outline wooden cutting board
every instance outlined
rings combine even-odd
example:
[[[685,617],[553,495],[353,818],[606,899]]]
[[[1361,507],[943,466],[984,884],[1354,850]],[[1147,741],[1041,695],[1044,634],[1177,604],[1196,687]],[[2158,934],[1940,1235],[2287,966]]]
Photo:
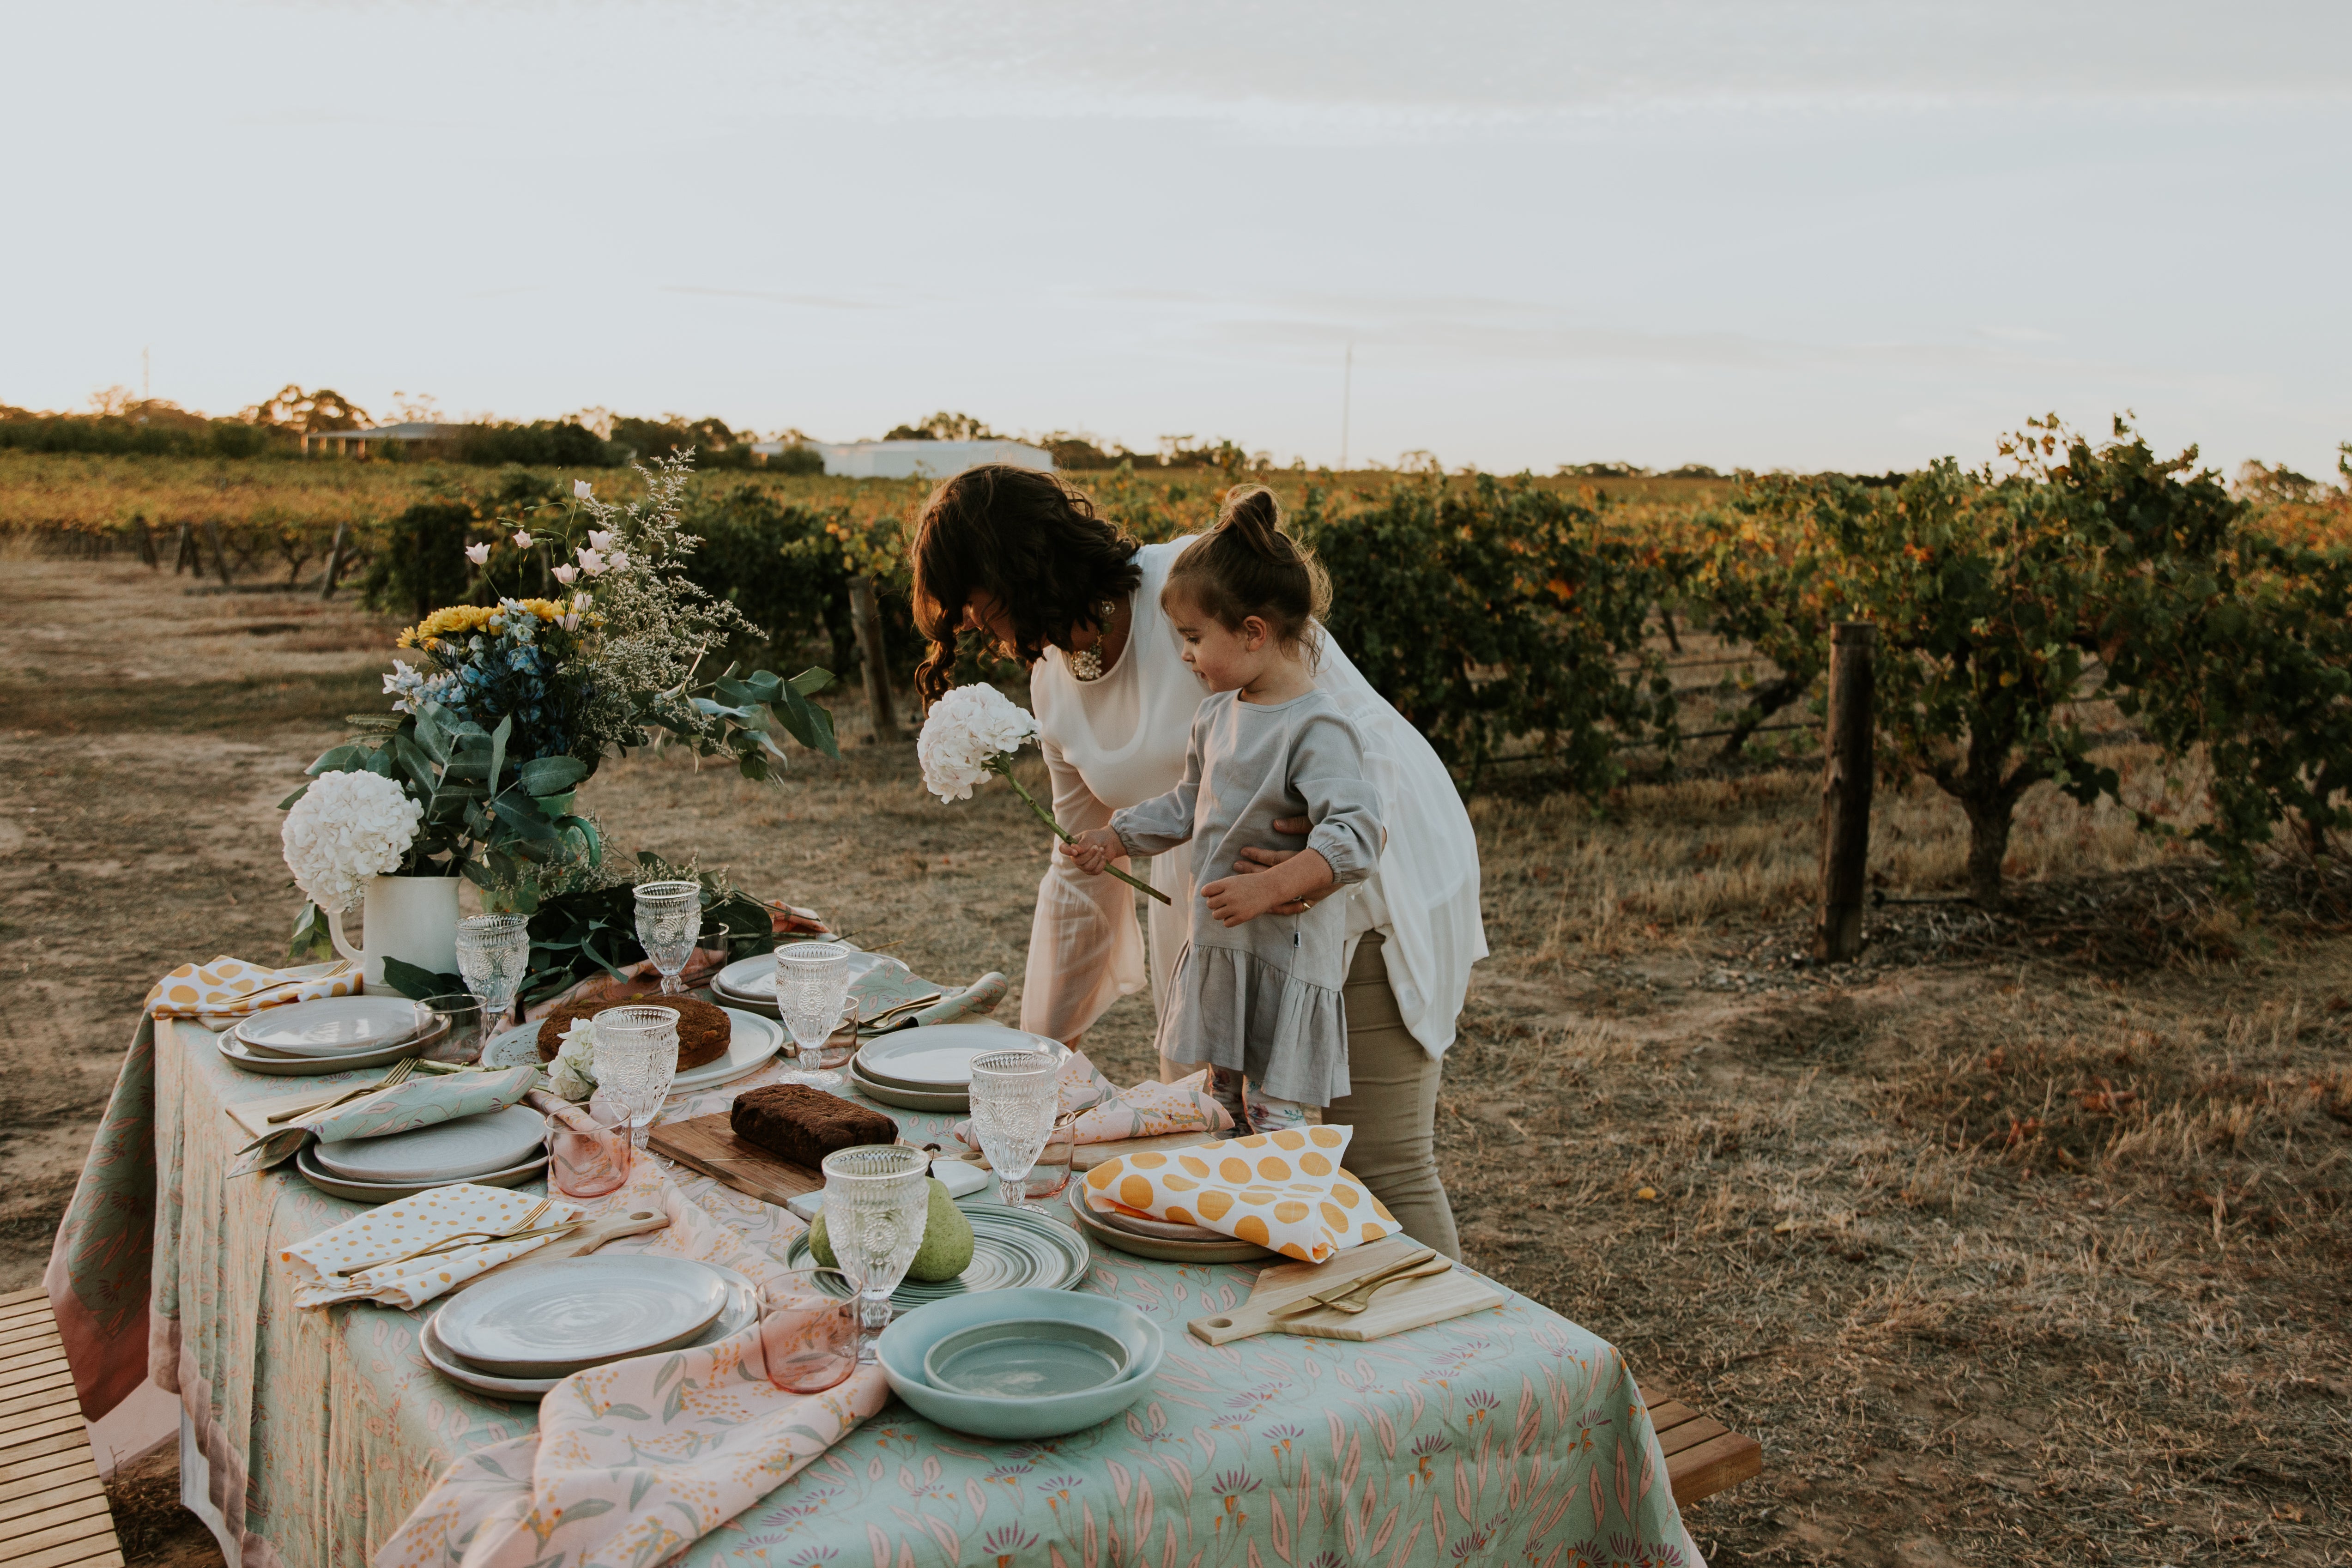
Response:
[[[659,1231],[670,1224],[667,1214],[657,1209],[641,1208],[607,1215],[520,1257],[505,1261],[457,1283],[444,1294],[455,1294],[488,1279],[539,1264],[588,1255],[613,1239]]]
[[[1260,1271],[1248,1301],[1230,1313],[1194,1321],[1187,1326],[1203,1342],[1221,1344],[1265,1332],[1353,1341],[1367,1341],[1501,1305],[1507,1299],[1503,1291],[1457,1268],[1445,1274],[1401,1282],[1377,1292],[1367,1310],[1356,1315],[1323,1309],[1279,1319],[1272,1315],[1275,1310],[1378,1271],[1422,1248],[1402,1233],[1338,1255],[1322,1265],[1285,1262]]]
[[[730,1125],[730,1113],[722,1111],[676,1122],[656,1123],[649,1135],[650,1150],[749,1195],[782,1206],[793,1195],[823,1190],[824,1179],[820,1173],[789,1162],[736,1135]]]
[[[1080,1175],[1113,1158],[1130,1153],[1149,1152],[1168,1152],[1232,1137],[1230,1132],[1191,1131],[1115,1142],[1076,1145],[1072,1169]],[[980,1150],[967,1150],[950,1136],[942,1145],[942,1153],[961,1158],[988,1170],[990,1163]]]

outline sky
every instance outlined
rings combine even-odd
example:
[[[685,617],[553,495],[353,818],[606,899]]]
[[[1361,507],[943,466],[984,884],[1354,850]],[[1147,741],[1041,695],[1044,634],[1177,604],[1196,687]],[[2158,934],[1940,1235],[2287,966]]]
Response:
[[[227,414],[295,381],[390,416],[398,394],[455,416],[546,417],[593,405],[851,440],[947,408],[1009,432],[1082,431],[1149,451],[1163,437],[1228,437],[1284,462],[1394,462],[1410,450],[1502,472],[1596,460],[1864,471],[1990,458],[2000,433],[2046,412],[2096,433],[2127,409],[2151,441],[2226,468],[2255,457],[2328,478],[2352,426],[2352,216],[2342,184],[2352,125],[2352,5],[2208,0],[1871,0],[1199,1],[870,0],[846,4],[506,0],[51,5],[0,0],[0,136],[13,151],[0,263],[0,404],[72,409],[111,384]]]

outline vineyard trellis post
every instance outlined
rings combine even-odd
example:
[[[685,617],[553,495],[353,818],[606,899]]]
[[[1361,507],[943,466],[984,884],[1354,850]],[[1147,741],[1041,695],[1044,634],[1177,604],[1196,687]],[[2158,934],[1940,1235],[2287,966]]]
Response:
[[[1873,785],[1875,626],[1865,622],[1839,622],[1832,628],[1820,847],[1821,907],[1812,951],[1816,962],[1842,962],[1856,956],[1862,945],[1869,844],[1869,821]]]
[[[330,599],[336,589],[345,556],[348,524],[347,521],[338,521],[325,567],[320,595],[321,600]]]
[[[192,524],[184,520],[179,524],[174,569],[174,576],[190,567],[193,558],[197,575],[201,576],[201,557],[196,555]]]
[[[229,563],[217,521],[208,521],[205,525],[205,536],[211,547],[217,574],[224,587],[233,586]]]
[[[151,570],[160,571],[160,561],[150,526],[143,513],[134,517],[133,521],[136,530],[140,554],[143,563],[149,566]]]
[[[871,576],[861,574],[851,578],[848,592],[854,633],[858,646],[869,712],[871,734],[876,742],[895,742],[900,738],[895,716],[885,654],[882,622]]]

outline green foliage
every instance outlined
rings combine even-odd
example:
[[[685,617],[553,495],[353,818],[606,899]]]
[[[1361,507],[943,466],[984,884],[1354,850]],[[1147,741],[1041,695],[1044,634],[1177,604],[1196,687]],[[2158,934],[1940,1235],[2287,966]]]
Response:
[[[410,612],[419,622],[437,606],[467,602],[474,582],[464,552],[478,514],[474,507],[462,500],[418,500],[387,524],[383,545],[373,555],[362,589],[371,608],[396,613]]]
[[[793,444],[770,458],[765,466],[772,472],[793,476],[816,476],[824,473],[824,458],[815,447],[805,444]]]
[[[47,415],[9,408],[0,411],[0,449],[33,452],[231,458],[247,458],[269,454],[294,457],[299,449],[291,438],[266,427],[230,419],[169,422],[136,416]]]
[[[785,502],[771,488],[743,482],[722,491],[705,489],[695,493],[686,511],[687,527],[703,542],[688,564],[688,574],[714,597],[733,603],[779,657],[800,657],[812,641],[822,639],[833,669],[848,671],[857,657],[845,596],[850,577],[838,541],[828,529],[846,521],[844,510]],[[727,649],[731,656],[751,658],[755,649]]]
[[[772,918],[767,907],[712,873],[672,867],[652,853],[640,852],[636,872],[605,886],[573,890],[549,898],[530,911],[528,925],[532,945],[530,972],[520,993],[523,1005],[543,1001],[599,973],[618,977],[622,968],[646,957],[635,930],[635,888],[641,880],[697,879],[703,888],[703,929],[706,933],[727,931],[730,961],[772,951],[775,944]]]
[[[1335,584],[1328,628],[1372,685],[1424,734],[1449,764],[1475,772],[1509,738],[1533,735],[1577,788],[1603,789],[1621,773],[1612,748],[1617,737],[1670,732],[1675,709],[1671,685],[1659,658],[1643,648],[1643,624],[1651,607],[1675,580],[1671,563],[1654,548],[1611,536],[1598,511],[1527,481],[1480,477],[1473,485],[1454,487],[1437,478],[1391,489],[1379,502],[1336,517],[1325,513],[1323,492],[1312,489],[1296,524],[1327,565]]]
[[[525,424],[488,424],[467,426],[457,444],[459,461],[484,466],[515,464],[568,468],[603,468],[614,466],[619,459],[602,439],[575,421],[540,420]]]
[[[394,990],[413,1001],[423,1001],[438,996],[447,996],[464,993],[468,989],[460,974],[444,973],[436,973],[388,954],[382,963],[385,983]]]

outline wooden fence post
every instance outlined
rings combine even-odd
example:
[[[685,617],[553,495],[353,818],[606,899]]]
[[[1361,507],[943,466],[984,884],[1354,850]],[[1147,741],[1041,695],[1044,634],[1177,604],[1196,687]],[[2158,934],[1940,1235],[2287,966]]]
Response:
[[[231,574],[217,520],[208,520],[205,526],[205,535],[213,552],[216,571],[225,588],[232,585]]]
[[[1853,958],[1862,947],[1874,770],[1874,625],[1846,621],[1832,626],[1820,841],[1821,910],[1812,954],[1817,962],[1841,962]]]
[[[197,574],[201,576],[201,557],[194,554],[195,549],[191,523],[184,520],[179,526],[174,569],[175,576],[189,567],[193,555]]]
[[[322,600],[331,598],[336,588],[343,562],[347,534],[347,521],[338,521],[326,564],[320,595]]]
[[[900,739],[895,718],[885,653],[882,624],[871,577],[861,575],[851,578],[848,592],[854,631],[859,648],[873,741],[892,743]]]
[[[142,514],[134,517],[140,555],[143,563],[152,570],[160,571],[160,563],[152,531],[146,518]]]

